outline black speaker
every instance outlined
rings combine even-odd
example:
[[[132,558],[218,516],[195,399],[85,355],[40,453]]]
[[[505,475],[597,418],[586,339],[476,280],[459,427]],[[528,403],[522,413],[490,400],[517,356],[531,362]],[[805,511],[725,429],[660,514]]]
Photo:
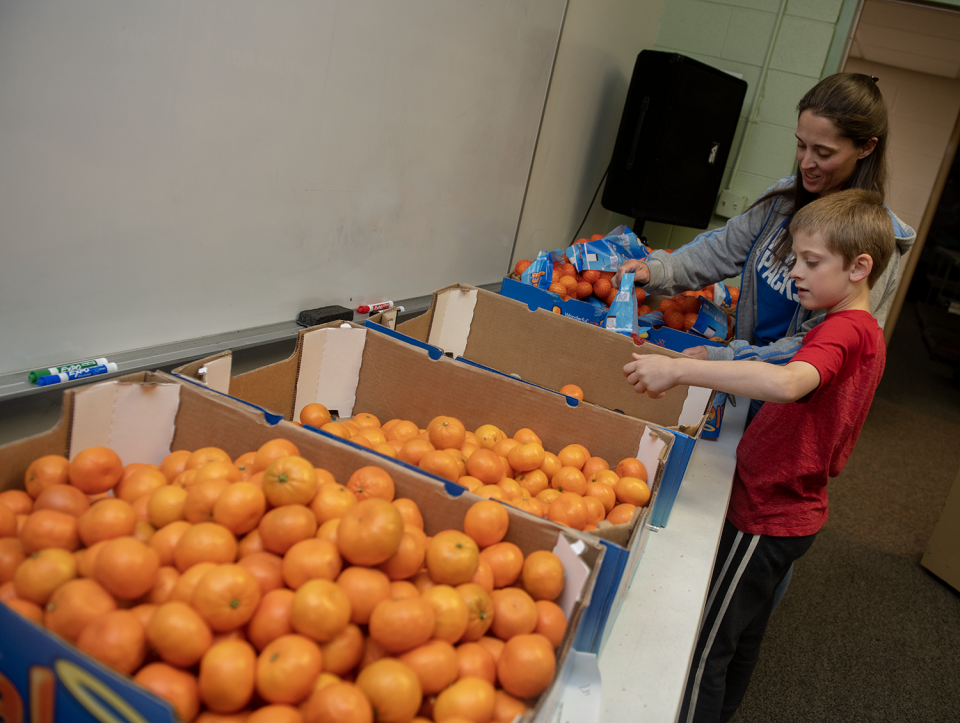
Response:
[[[637,58],[627,96],[601,202],[605,209],[636,218],[639,226],[647,220],[706,229],[713,212],[747,87],[744,80],[680,54],[643,50]]]

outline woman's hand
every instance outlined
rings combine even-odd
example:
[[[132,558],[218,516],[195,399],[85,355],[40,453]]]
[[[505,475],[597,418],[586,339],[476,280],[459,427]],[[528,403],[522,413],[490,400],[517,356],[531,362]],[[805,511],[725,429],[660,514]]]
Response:
[[[615,275],[611,280],[611,284],[614,289],[619,289],[623,275],[628,272],[634,272],[635,275],[634,280],[635,285],[642,286],[646,284],[650,281],[650,274],[648,266],[644,262],[634,259],[628,259],[619,267]]]
[[[682,353],[693,358],[706,361],[709,359],[707,349],[705,346],[701,345],[683,350]]]

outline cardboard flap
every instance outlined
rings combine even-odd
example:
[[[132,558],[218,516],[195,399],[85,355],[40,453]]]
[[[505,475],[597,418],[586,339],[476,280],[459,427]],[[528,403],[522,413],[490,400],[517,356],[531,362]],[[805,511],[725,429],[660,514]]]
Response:
[[[343,325],[335,328],[322,328],[307,332],[302,336],[293,418],[298,419],[302,408],[310,403],[319,402],[342,417],[352,417],[356,399],[356,392],[366,339],[366,329]]]
[[[119,455],[124,465],[134,462],[159,464],[170,451],[180,399],[181,386],[177,384],[162,384],[148,385],[118,382],[103,382],[77,391],[74,400],[72,428],[69,455],[70,460],[83,449],[95,446],[109,447]]]
[[[197,377],[209,388],[227,395],[230,390],[232,363],[232,355],[227,353],[206,363],[197,370]]]
[[[565,615],[569,621],[576,603],[580,600],[584,585],[590,573],[590,569],[579,556],[586,547],[581,540],[570,541],[563,535],[559,535],[553,551],[561,560],[564,570],[564,588],[560,596],[555,602],[563,609]]]
[[[475,307],[477,302],[477,289],[462,288],[447,290],[437,295],[435,299],[436,306],[431,325],[428,342],[455,356],[462,356],[465,350]]]
[[[714,392],[710,389],[701,387],[696,387],[690,386],[688,390],[678,421],[678,426],[683,427],[696,427],[700,425],[709,410],[709,406]]]
[[[666,453],[667,443],[656,433],[652,429],[648,427],[645,433],[642,435],[636,456],[644,465],[647,471],[649,483],[652,489],[654,479],[662,466],[662,460]]]

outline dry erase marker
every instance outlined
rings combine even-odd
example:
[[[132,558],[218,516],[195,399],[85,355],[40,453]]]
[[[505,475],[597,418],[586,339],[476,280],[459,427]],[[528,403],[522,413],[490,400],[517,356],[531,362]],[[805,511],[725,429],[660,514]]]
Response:
[[[107,358],[98,358],[96,359],[77,362],[60,366],[41,369],[30,372],[28,376],[29,381],[36,383],[41,376],[55,375],[90,367],[92,367],[109,364]]]
[[[393,306],[393,301],[386,301],[384,302],[380,302],[368,305],[362,305],[357,308],[358,313],[371,313],[385,310]]]
[[[117,364],[108,362],[106,364],[78,369],[51,375],[42,376],[38,378],[37,383],[40,386],[45,386],[72,380],[84,378],[91,376],[115,372],[118,370]]]

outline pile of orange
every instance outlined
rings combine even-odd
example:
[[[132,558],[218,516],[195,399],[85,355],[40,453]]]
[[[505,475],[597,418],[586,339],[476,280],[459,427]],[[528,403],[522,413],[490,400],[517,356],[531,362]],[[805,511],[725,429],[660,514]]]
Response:
[[[416,502],[395,496],[394,480],[381,467],[357,469],[343,484],[301,456],[293,442],[277,438],[234,460],[216,447],[171,452],[160,465],[122,464],[115,452],[103,447],[86,448],[71,461],[55,454],[39,458],[27,469],[23,489],[0,492],[0,601],[170,702],[183,721],[398,723],[432,720],[510,721],[527,710],[552,681],[567,619],[556,601],[564,587],[563,565],[553,552],[540,550],[526,554],[506,538],[510,519],[503,504],[485,499],[469,507],[461,527],[427,534]],[[451,439],[450,424],[434,432],[438,439]]]
[[[621,459],[613,468],[604,458],[593,456],[584,445],[572,443],[554,453],[545,449],[539,436],[529,428],[521,428],[511,436],[493,424],[484,424],[472,433],[455,417],[437,416],[423,429],[411,420],[394,419],[382,424],[374,414],[360,413],[350,419],[320,424],[319,428],[463,486],[478,495],[499,500],[530,513],[579,530],[592,531],[606,524],[622,524],[631,522],[635,510],[646,505],[650,498],[646,468],[637,458]],[[321,404],[315,403],[302,408],[301,423],[314,425],[330,414]],[[576,390],[564,387],[574,394]]]

